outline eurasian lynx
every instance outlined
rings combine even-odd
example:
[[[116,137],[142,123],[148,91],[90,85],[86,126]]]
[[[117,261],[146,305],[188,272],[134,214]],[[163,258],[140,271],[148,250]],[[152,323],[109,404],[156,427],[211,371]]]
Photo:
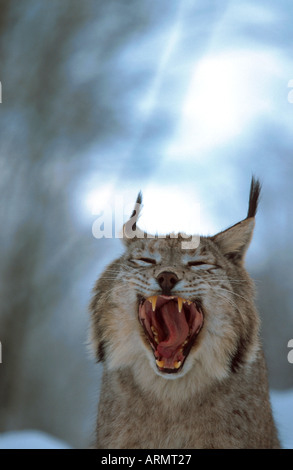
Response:
[[[186,234],[172,234],[164,238],[147,234],[139,230],[136,225],[141,199],[140,194],[130,221],[124,225],[124,233],[132,229],[134,237],[124,236],[125,253],[108,266],[96,284],[91,306],[92,318],[92,345],[99,361],[103,361],[104,369],[98,415],[96,448],[155,448],[159,449],[224,448],[279,448],[279,443],[270,405],[266,368],[259,337],[259,317],[254,305],[254,286],[244,267],[244,256],[252,236],[260,188],[259,182],[252,179],[250,193],[248,215],[244,220],[214,236],[201,236],[197,248],[182,249],[182,240],[186,241]]]

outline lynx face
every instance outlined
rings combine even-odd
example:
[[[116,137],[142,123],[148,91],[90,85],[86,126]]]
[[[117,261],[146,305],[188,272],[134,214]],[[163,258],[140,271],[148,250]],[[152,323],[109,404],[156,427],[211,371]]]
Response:
[[[220,379],[235,371],[244,363],[251,363],[258,349],[258,336],[259,320],[253,304],[253,285],[243,265],[243,259],[252,235],[256,205],[259,189],[251,188],[249,216],[234,226],[212,237],[201,237],[198,247],[191,250],[182,248],[182,239],[180,234],[160,238],[141,233],[131,239],[125,237],[126,251],[122,256],[111,264],[98,281],[92,305],[93,317],[93,343],[99,359],[103,361],[108,369],[133,368],[147,375],[151,369],[158,375],[166,379],[177,379],[193,371],[199,383],[206,383],[213,379]]]

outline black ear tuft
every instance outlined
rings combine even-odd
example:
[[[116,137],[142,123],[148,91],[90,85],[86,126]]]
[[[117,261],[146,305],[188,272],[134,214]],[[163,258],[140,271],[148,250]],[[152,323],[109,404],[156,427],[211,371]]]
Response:
[[[142,193],[143,192],[139,191],[136,201],[136,204],[141,205],[142,203]],[[131,215],[131,218],[135,216],[136,214],[136,209],[134,209]]]
[[[130,219],[136,216],[135,221],[132,227],[132,230],[136,231],[136,223],[139,213],[140,207],[142,203],[142,193],[143,192],[139,191],[136,201],[135,207],[131,215]]]
[[[254,178],[254,176],[253,175],[251,182],[250,192],[249,199],[249,205],[248,209],[247,218],[254,217],[255,217],[257,210],[261,188],[261,185],[259,180]]]

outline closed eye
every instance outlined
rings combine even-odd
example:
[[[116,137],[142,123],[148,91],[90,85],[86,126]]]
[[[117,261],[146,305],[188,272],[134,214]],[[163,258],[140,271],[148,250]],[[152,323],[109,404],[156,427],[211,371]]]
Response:
[[[214,269],[220,268],[221,267],[213,263],[206,261],[202,261],[198,260],[196,261],[192,261],[188,262],[188,266],[193,267],[197,267],[209,270]]]
[[[139,260],[145,262],[145,263],[156,264],[156,260],[155,259],[147,258],[141,257],[143,258],[139,258]]]
[[[140,266],[144,266],[152,264],[154,265],[156,264],[156,260],[151,258],[143,257],[139,257],[141,258],[132,259],[131,261]]]
[[[199,266],[205,265],[209,264],[203,261],[190,261],[189,263],[188,261],[188,266]]]

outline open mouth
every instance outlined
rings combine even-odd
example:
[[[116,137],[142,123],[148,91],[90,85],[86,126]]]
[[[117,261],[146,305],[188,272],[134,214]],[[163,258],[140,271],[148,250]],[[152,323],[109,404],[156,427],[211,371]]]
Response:
[[[160,295],[150,297],[141,301],[139,305],[139,318],[153,351],[157,367],[161,372],[170,373],[176,373],[181,370],[186,359],[203,325],[203,314],[201,308],[194,302],[175,296],[170,296]]]

